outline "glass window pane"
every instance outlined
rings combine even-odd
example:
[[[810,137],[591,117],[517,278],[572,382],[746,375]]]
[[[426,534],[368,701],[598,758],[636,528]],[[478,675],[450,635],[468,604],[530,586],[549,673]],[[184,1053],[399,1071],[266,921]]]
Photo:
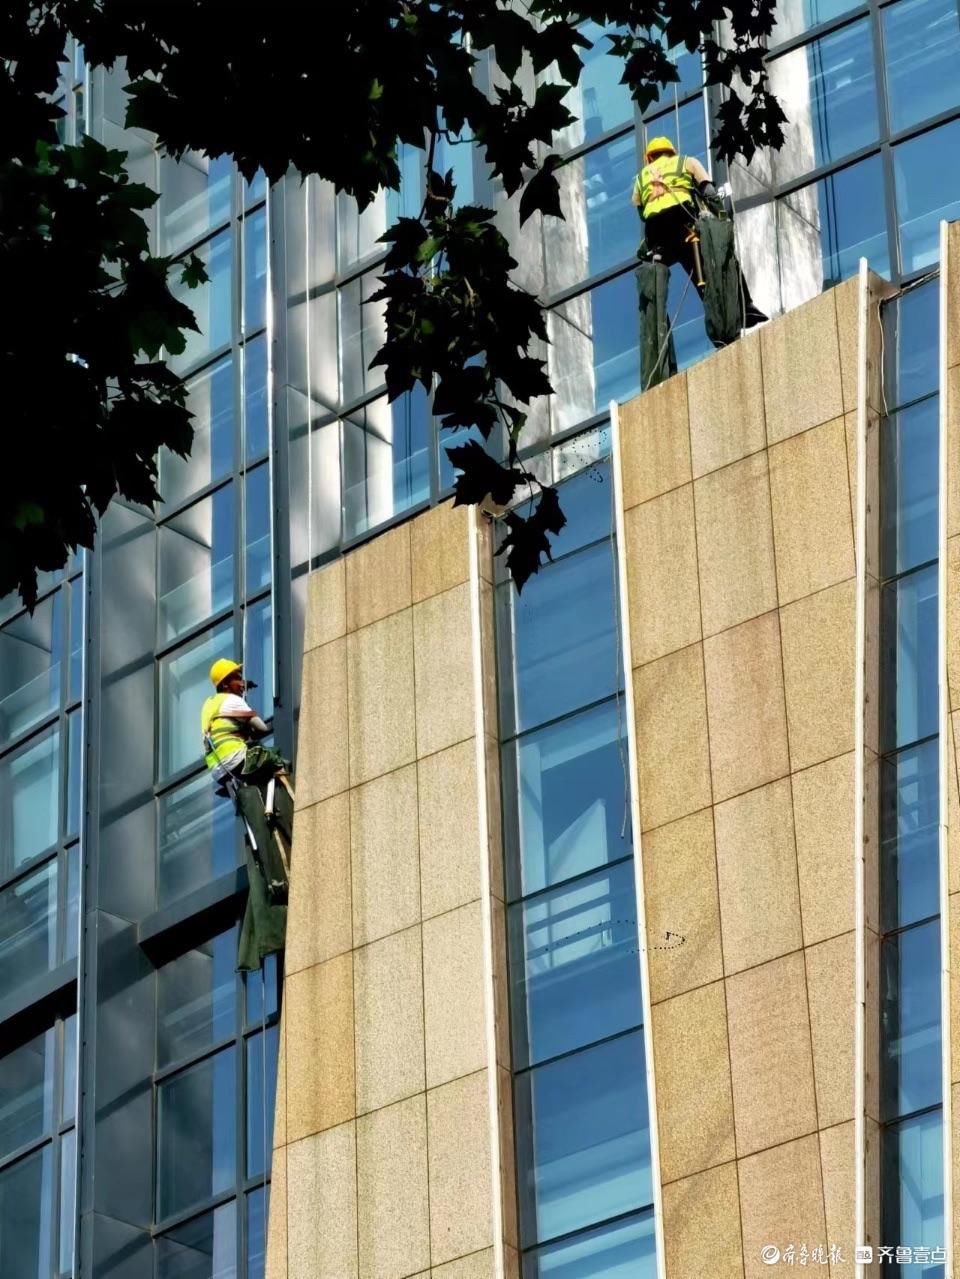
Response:
[[[160,968],[158,972],[157,1053],[158,1065],[162,1067],[182,1058],[201,1052],[219,1040],[235,1033],[237,984],[235,971],[237,947],[236,928],[232,928]]]
[[[61,1095],[61,1122],[68,1122],[75,1117],[76,1105],[78,1030],[78,1019],[76,1014],[72,1014],[63,1024],[63,1067]]]
[[[160,692],[160,759],[159,768],[161,780],[202,759],[203,752],[200,738],[199,717],[203,702],[210,692],[209,670],[214,660],[232,653],[234,647],[233,626],[229,621],[221,624],[205,636],[161,659],[159,676]]]
[[[881,599],[881,629],[886,638],[883,650],[885,660],[881,675],[881,725],[883,749],[887,752],[936,733],[938,723],[937,688],[937,567],[932,565],[883,587]]]
[[[784,148],[775,153],[774,168],[777,179],[784,182],[838,159],[878,139],[879,129],[870,19],[864,19],[769,62],[770,86],[781,102],[787,117]]]
[[[622,72],[622,63],[611,59],[608,33],[625,32],[626,28],[605,28],[593,22],[586,22],[579,29],[591,43],[591,48],[578,51],[584,64],[579,83],[562,99],[577,120],[555,136],[554,145],[561,150],[568,150],[634,119],[634,105],[627,87],[619,83]]]
[[[0,1059],[0,1159],[51,1131],[54,1122],[53,1095],[55,1048],[55,1034],[52,1028]]]
[[[248,1178],[270,1171],[273,1136],[274,1109],[277,1079],[278,1028],[274,1026],[246,1040],[247,1068],[246,1084],[247,1134],[246,1168]]]
[[[547,567],[529,581],[519,597],[511,583],[500,588],[500,603],[512,612],[516,687],[514,707],[510,703],[510,689],[504,688],[503,722],[505,734],[530,728],[613,694],[618,681],[618,638],[613,591],[611,548],[609,543],[600,543]]]
[[[60,1149],[59,1240],[59,1273],[72,1275],[74,1271],[76,1164],[76,1130],[72,1129],[61,1138]]]
[[[953,107],[960,101],[960,87],[956,74],[957,63],[960,58],[960,21],[955,0],[905,0],[882,10],[883,31],[891,130],[896,132]]]
[[[881,572],[886,576],[892,576],[936,558],[938,553],[938,430],[939,398],[934,396],[884,420],[882,427],[881,460]]]
[[[539,1249],[523,1258],[523,1279],[656,1279],[656,1245],[653,1213],[648,1212],[578,1235],[572,1239]]]
[[[83,606],[85,586],[83,576],[73,580],[69,587],[71,608],[70,623],[70,644],[68,700],[73,701],[78,700],[82,695],[83,651]]]
[[[425,157],[422,149],[401,142],[398,151],[398,163],[401,175],[399,191],[381,190],[361,214],[353,198],[345,194],[338,195],[336,208],[338,265],[341,271],[347,270],[370,255],[385,253],[387,246],[379,243],[379,237],[401,217],[417,217],[422,204],[423,170]],[[438,166],[439,172],[454,166],[448,160],[444,167]],[[467,151],[467,147],[454,147],[452,151]]]
[[[55,725],[0,760],[0,875],[8,877],[27,861],[56,843],[59,829],[59,770],[60,736],[59,725]]]
[[[613,702],[526,735],[505,748],[504,770],[505,784],[517,790],[516,805],[507,803],[507,811],[518,812],[518,830],[509,832],[509,843],[519,842],[519,855],[508,858],[509,894],[511,898],[532,893],[629,854],[632,846],[624,778],[627,727]]]
[[[0,630],[0,743],[6,743],[59,708],[63,641],[63,591],[59,590],[38,605],[32,617],[25,612]]]
[[[265,326],[267,310],[267,265],[268,251],[266,213],[265,206],[244,219],[242,223],[243,257],[243,330],[246,335]]]
[[[81,801],[82,730],[82,712],[79,708],[68,716],[67,804],[65,835],[69,837],[79,832]]]
[[[243,348],[244,416],[243,420],[245,444],[244,455],[247,462],[257,459],[269,449],[267,341],[265,336],[260,336],[247,343]]]
[[[348,403],[379,390],[385,386],[383,367],[369,368],[370,363],[381,347],[385,337],[385,301],[368,304],[368,299],[381,288],[376,275],[372,273],[354,279],[338,290],[339,330],[340,396],[342,402]]]
[[[881,1065],[881,1106],[883,1119],[891,1119],[941,1102],[940,947],[940,920],[935,919],[928,923],[884,939],[881,945],[881,1042],[883,1046]]]
[[[678,107],[673,105],[668,113],[646,120],[643,127],[644,150],[652,137],[667,135],[675,144],[680,153],[698,159],[710,173],[712,169],[712,160],[707,146],[706,119],[703,97],[699,96]],[[673,90],[667,90],[668,98]],[[698,59],[699,55],[689,55]]]
[[[272,625],[272,601],[268,598],[248,608],[244,616],[245,634],[244,650],[246,659],[245,674],[258,686],[251,695],[250,704],[259,711],[262,718],[269,720],[273,714],[274,690],[273,636]]]
[[[509,908],[508,924],[512,986],[513,1042],[516,1068],[544,1060],[639,1025],[642,1020],[639,978],[637,915],[633,860],[629,859],[615,867]]]
[[[905,274],[935,264],[939,256],[939,224],[941,220],[954,221],[960,216],[960,173],[955,165],[944,163],[944,157],[956,155],[960,146],[960,119],[898,145],[893,151],[902,265]]]
[[[74,844],[66,851],[65,860],[67,881],[65,895],[63,950],[62,958],[64,962],[77,957],[79,945],[79,893],[80,863],[79,844]]]
[[[233,1186],[236,1175],[236,1050],[232,1047],[160,1083],[157,1090],[157,1171],[158,1219],[168,1217]]]
[[[191,368],[231,341],[234,327],[233,260],[233,243],[231,231],[224,231],[196,250],[196,254],[205,265],[209,281],[192,290],[181,283],[179,270],[175,264],[170,277],[170,292],[193,311],[200,332],[187,331],[185,349],[181,354],[169,357],[170,366],[179,374]]]
[[[557,171],[564,220],[544,219],[543,228],[548,292],[554,293],[572,286],[593,275],[633,258],[640,238],[641,226],[635,209],[627,198],[637,170],[636,137],[632,132],[574,160]]]
[[[53,969],[57,961],[57,864],[55,858],[39,870],[0,892],[0,989],[11,989],[22,982]]]
[[[776,25],[770,41],[771,47],[800,34],[804,31],[831,20],[859,6],[859,0],[778,0],[775,12]]]
[[[266,1233],[269,1187],[264,1187],[250,1193],[247,1197],[247,1279],[265,1279]]]
[[[226,155],[211,159],[197,152],[187,152],[179,162],[167,156],[160,157],[160,218],[162,250],[165,255],[175,255],[211,230],[229,219],[231,210],[232,162]]]
[[[160,492],[168,507],[176,506],[194,493],[229,474],[234,466],[234,394],[232,358],[227,356],[188,382],[187,407],[193,415],[194,436],[189,458],[183,459],[165,449],[160,454]]]
[[[235,521],[233,484],[228,484],[174,517],[159,529],[159,587],[158,612],[161,643],[170,641],[233,603],[235,588],[234,547]]]
[[[236,1223],[236,1201],[232,1200],[211,1212],[202,1215],[170,1231],[157,1239],[157,1279],[234,1279],[237,1274]]]
[[[344,536],[349,539],[376,527],[401,512],[429,498],[430,411],[425,391],[418,385],[412,392],[406,393],[389,405],[384,396],[343,420]]]
[[[943,1203],[943,1134],[942,1111],[936,1110],[883,1131],[883,1184],[890,1191],[884,1206],[882,1235],[885,1239],[909,1241],[911,1247],[943,1248],[945,1242]],[[929,1279],[942,1279],[944,1268],[940,1265],[927,1266],[917,1265],[903,1268]]]
[[[636,1032],[519,1075],[516,1081],[517,1127],[520,1180],[521,1246],[547,1240],[651,1203],[652,1195],[643,1036]]]
[[[258,169],[250,183],[243,180],[244,207],[248,207],[265,198],[267,193],[268,185],[263,169]]]
[[[244,482],[244,511],[246,546],[245,551],[245,594],[249,596],[270,583],[272,575],[271,518],[271,499],[269,465],[264,464],[247,473]]]
[[[934,279],[921,286],[913,288],[883,308],[887,354],[890,365],[888,383],[889,408],[893,408],[936,391],[939,384],[938,352],[939,348],[939,281]]]
[[[249,1026],[262,1024],[264,1020],[276,1015],[278,1011],[278,970],[276,953],[265,957],[261,969],[243,973],[246,1002],[245,1024]],[[264,1007],[264,992],[266,992],[266,1007]]]
[[[622,402],[635,396],[640,391],[640,369],[638,349],[638,305],[634,273],[630,271],[555,308],[547,317],[551,345],[548,349],[549,374],[554,390],[555,430],[564,430],[608,407],[611,400]]]
[[[45,1279],[50,1273],[52,1258],[52,1220],[53,1198],[52,1148],[49,1144],[39,1151],[0,1172],[0,1275],[28,1279]]]
[[[158,801],[159,827],[158,894],[160,906],[176,900],[192,890],[233,869],[238,863],[238,836],[235,816],[230,802],[216,796],[210,777],[205,773],[161,796]]]

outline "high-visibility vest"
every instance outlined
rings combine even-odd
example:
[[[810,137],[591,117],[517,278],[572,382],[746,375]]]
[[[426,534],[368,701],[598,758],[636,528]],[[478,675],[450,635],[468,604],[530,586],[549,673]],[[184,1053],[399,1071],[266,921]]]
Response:
[[[238,721],[218,714],[228,693],[218,693],[206,699],[201,712],[201,723],[204,747],[209,736],[213,748],[205,753],[205,763],[209,769],[214,769],[218,764],[227,759],[238,750],[246,750],[247,743],[244,737],[239,735]]]
[[[668,208],[691,202],[693,198],[694,178],[685,168],[686,156],[665,154],[657,157],[643,168],[636,180],[636,189],[640,196],[640,214],[645,221]],[[661,195],[654,194],[661,186],[667,189]]]

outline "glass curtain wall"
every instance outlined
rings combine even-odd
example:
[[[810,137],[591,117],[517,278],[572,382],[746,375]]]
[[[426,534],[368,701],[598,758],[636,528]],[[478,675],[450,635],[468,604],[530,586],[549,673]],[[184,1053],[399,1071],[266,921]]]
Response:
[[[944,1273],[943,1143],[939,873],[938,666],[938,281],[934,279],[885,305],[884,320],[889,365],[887,410],[881,433],[881,804],[881,1150],[882,1242],[913,1247],[913,1263],[903,1268],[925,1279],[936,1279]]]
[[[655,1249],[633,854],[627,794],[627,766],[609,461],[592,465],[562,485],[569,522],[555,545],[555,561],[517,593],[511,581],[496,587],[508,938],[520,1229],[524,1279],[655,1275]]]

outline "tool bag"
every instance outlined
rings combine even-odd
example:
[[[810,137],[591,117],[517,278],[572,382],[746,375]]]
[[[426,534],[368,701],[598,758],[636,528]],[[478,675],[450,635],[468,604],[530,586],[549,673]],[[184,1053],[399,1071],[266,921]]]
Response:
[[[709,216],[701,216],[697,222],[705,286],[703,301],[705,316],[705,331],[715,347],[723,347],[736,340],[740,333],[741,321],[740,273],[735,251],[734,227],[732,221]]]

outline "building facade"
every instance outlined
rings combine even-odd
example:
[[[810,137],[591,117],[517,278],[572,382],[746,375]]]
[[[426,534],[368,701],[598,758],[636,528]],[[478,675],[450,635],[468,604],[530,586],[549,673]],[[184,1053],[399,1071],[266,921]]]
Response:
[[[915,1274],[942,1275],[951,1231],[949,902],[958,880],[945,853],[956,774],[938,677],[955,648],[957,561],[956,477],[935,465],[955,419],[956,274],[941,274],[940,221],[957,217],[957,9],[929,0],[885,5],[784,5],[770,50],[771,77],[792,122],[784,152],[714,174],[732,185],[741,255],[757,302],[780,320],[710,359],[697,296],[672,280],[680,376],[640,396],[633,269],[638,227],[628,194],[647,135],[667,133],[703,161],[718,91],[702,89],[697,59],[679,59],[680,82],[639,118],[598,43],[571,106],[580,119],[559,142],[565,223],[518,222],[469,146],[449,148],[463,198],[494,203],[520,258],[519,278],[549,303],[551,398],[539,405],[528,434],[527,465],[564,488],[570,522],[551,565],[516,598],[490,567],[495,530],[443,504],[454,479],[423,392],[388,405],[379,372],[366,368],[382,337],[382,315],[370,305],[385,226],[419,201],[418,151],[404,157],[405,187],[362,214],[317,181],[247,184],[224,162],[167,160],[123,121],[122,83],[74,58],[64,70],[65,139],[84,131],[130,152],[131,173],[162,193],[150,225],[159,252],[201,254],[211,281],[188,299],[202,327],[175,364],[188,380],[198,434],[190,462],[163,457],[158,512],[113,504],[96,547],[45,583],[34,616],[0,602],[0,1275],[175,1279],[264,1275],[281,1276],[765,1274],[762,1247],[821,1249],[852,1274],[855,1244],[916,1246]],[[232,812],[211,795],[194,728],[212,658],[241,654],[278,744],[297,758],[299,812],[288,952],[251,979],[234,974],[235,935],[246,882]],[[861,256],[877,278],[855,282]]]

